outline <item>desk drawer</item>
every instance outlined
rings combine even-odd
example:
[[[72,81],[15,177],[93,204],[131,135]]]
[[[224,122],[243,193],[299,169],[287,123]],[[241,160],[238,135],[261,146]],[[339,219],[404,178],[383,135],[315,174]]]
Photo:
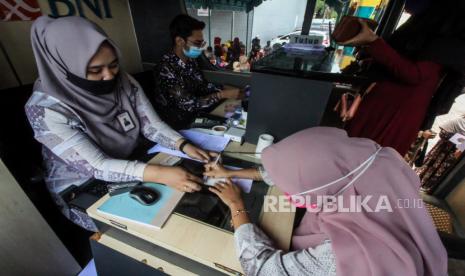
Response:
[[[129,275],[128,272],[132,272],[131,275],[144,275],[148,272],[148,275],[197,275],[177,266],[156,257],[149,253],[117,240],[110,236],[104,234],[98,237],[95,234],[92,238],[92,243],[98,243],[98,245],[92,247],[97,270],[100,276],[106,276],[99,273],[115,275]],[[125,256],[126,260],[117,257],[110,260],[113,254],[108,254],[105,250],[95,248],[99,246],[102,246],[115,251]],[[118,267],[123,266],[128,271],[123,271]],[[140,262],[140,264],[134,263],[134,260]],[[113,263],[115,265],[109,265],[109,263]],[[133,274],[135,269],[137,274]]]

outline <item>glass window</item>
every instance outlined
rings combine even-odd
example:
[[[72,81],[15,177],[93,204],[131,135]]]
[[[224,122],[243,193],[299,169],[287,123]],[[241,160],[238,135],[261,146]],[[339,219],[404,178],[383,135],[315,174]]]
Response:
[[[250,22],[248,22],[252,12],[247,12],[243,6],[234,6],[231,0],[231,7],[225,4],[221,6],[210,8],[205,8],[196,6],[194,1],[186,1],[187,10],[189,15],[205,23],[204,38],[207,43],[207,47],[204,52],[205,56],[209,59],[211,63],[219,68],[233,70],[234,62],[239,62],[240,57],[244,56],[247,63],[247,49],[246,45],[250,36],[247,31],[249,27]],[[250,71],[243,66],[245,72]]]
[[[342,16],[348,14],[380,21],[390,0],[284,0],[262,1],[237,0],[233,1],[213,0],[209,1],[199,0],[185,0],[188,14],[204,22],[206,26],[204,33],[205,39],[208,43],[209,48],[205,50],[205,54],[213,64],[219,68],[241,72],[248,72],[252,63],[262,58],[292,41],[301,41],[310,42],[314,45],[330,46],[330,31],[335,26]],[[294,37],[300,35],[303,27],[306,8],[312,1],[316,1],[312,22],[309,33],[310,37]],[[353,60],[351,47],[339,47],[339,51],[344,53],[344,58],[341,65],[342,68]],[[251,3],[256,3],[252,8]]]
[[[204,36],[210,47],[204,51],[206,56],[217,67],[238,72],[249,72],[251,63],[271,53],[273,49],[288,43],[292,34],[300,34],[301,29],[308,0],[291,0],[256,1],[256,6],[252,7],[248,6],[252,1],[244,0],[230,1],[212,0],[209,7],[204,7],[206,1],[198,0],[185,0],[187,10],[189,15],[205,23]]]

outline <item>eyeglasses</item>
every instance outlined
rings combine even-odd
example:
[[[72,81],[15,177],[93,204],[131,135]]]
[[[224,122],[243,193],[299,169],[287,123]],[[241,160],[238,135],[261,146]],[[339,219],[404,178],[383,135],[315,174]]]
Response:
[[[189,40],[187,40],[187,41],[200,48],[202,48],[206,46],[207,42],[205,41],[198,42]]]

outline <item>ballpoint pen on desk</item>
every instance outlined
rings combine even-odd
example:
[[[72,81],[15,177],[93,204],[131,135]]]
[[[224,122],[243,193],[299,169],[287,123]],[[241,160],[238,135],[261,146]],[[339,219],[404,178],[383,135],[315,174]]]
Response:
[[[219,152],[213,164],[213,166],[216,166],[218,163],[221,157],[221,152]],[[204,183],[207,183],[209,178],[211,177],[209,177],[204,175],[203,178]]]
[[[221,157],[221,152],[219,153],[218,154],[214,162],[214,165],[217,165]]]

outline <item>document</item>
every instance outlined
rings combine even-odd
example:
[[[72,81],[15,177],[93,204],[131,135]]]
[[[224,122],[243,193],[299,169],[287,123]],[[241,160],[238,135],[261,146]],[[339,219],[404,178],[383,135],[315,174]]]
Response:
[[[180,133],[183,137],[189,140],[194,144],[200,148],[208,151],[219,152],[223,151],[229,143],[230,139],[226,137],[213,135],[198,131],[194,130],[181,130]],[[159,144],[157,144],[148,151],[149,155],[150,154],[161,152],[183,158],[193,159],[178,150],[174,150],[164,147]]]
[[[458,133],[454,134],[449,140],[450,141],[456,145],[458,146],[459,145],[463,144],[465,141],[465,136]]]
[[[252,187],[253,181],[252,179],[232,178],[231,181],[236,185],[240,187],[245,193],[249,193],[250,192]],[[212,186],[219,182],[224,182],[226,178],[217,178],[207,177],[205,180],[205,185]],[[232,170],[240,170],[241,168],[230,166],[225,165],[224,167],[227,169]]]

